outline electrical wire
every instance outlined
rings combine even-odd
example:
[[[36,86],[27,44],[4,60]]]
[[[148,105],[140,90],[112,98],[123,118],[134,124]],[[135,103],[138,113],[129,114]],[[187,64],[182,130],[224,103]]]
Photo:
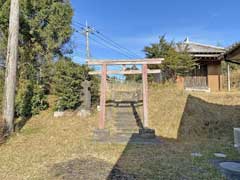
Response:
[[[141,58],[139,55],[124,47],[118,43],[114,41],[102,33],[96,30],[96,33],[102,37],[103,40],[104,38],[106,42],[107,41],[114,45],[115,46],[122,49],[128,53],[138,58]]]
[[[99,37],[96,33],[92,33],[94,36],[95,34],[95,38],[96,37],[105,43],[110,45],[111,46],[112,46],[117,49],[126,54],[132,58],[135,58],[136,56],[131,54],[131,53],[128,52],[124,50],[120,47],[115,45],[114,43],[110,43],[100,36]]]
[[[135,53],[124,47],[118,43],[114,41],[99,31],[89,26],[88,28],[91,28],[92,32],[91,34],[95,35],[99,40],[103,41],[103,43],[98,41],[98,44],[100,44],[106,47],[106,46],[111,49],[117,49],[118,52],[129,58],[141,58],[140,56]],[[82,24],[83,23],[75,22],[74,20],[73,25],[75,24],[75,26],[80,26],[80,29],[83,30],[85,29],[86,25]],[[93,41],[97,41],[95,38]],[[78,30],[75,32],[79,32]],[[106,44],[108,45],[105,45]]]
[[[92,37],[89,37],[90,39],[102,46],[106,48],[112,49],[113,51],[117,52],[126,57],[131,59],[133,57],[130,56],[118,49],[108,45],[108,44],[102,42],[97,40]]]

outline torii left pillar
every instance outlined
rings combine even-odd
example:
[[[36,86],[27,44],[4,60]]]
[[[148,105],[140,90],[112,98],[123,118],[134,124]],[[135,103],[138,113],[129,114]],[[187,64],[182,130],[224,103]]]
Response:
[[[101,93],[100,98],[100,110],[99,125],[99,129],[96,129],[94,132],[94,139],[98,141],[106,140],[110,135],[110,134],[109,130],[105,129],[105,125],[106,111],[106,100],[107,82],[107,64],[104,63],[100,66],[102,66],[101,77],[101,85],[100,89]]]
[[[101,90],[100,103],[100,114],[99,129],[104,129],[105,125],[106,108],[106,97],[107,81],[107,66],[108,65],[104,64],[102,66],[101,86]]]

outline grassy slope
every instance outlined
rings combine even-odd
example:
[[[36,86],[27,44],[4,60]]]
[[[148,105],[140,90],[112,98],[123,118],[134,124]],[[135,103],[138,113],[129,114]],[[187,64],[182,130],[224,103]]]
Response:
[[[136,177],[139,179],[222,179],[221,175],[215,171],[209,162],[213,157],[212,153],[217,152],[223,152],[227,154],[229,159],[238,157],[237,152],[232,148],[233,144],[232,139],[232,126],[237,125],[240,115],[240,93],[234,93],[230,94],[220,93],[211,94],[195,93],[191,95],[178,90],[172,86],[156,86],[151,88],[150,93],[150,126],[156,129],[158,136],[162,136],[168,138],[176,138],[178,134],[178,140],[162,138],[163,142],[161,145],[123,145],[97,144],[91,141],[92,132],[97,125],[97,114],[88,119],[81,119],[70,115],[64,118],[54,119],[51,110],[43,112],[38,116],[33,117],[23,129],[21,132],[13,136],[7,143],[0,147],[0,179],[60,179],[64,177],[68,179],[105,179],[114,167],[118,169],[119,173],[126,177]],[[201,152],[204,156],[200,158],[191,158],[190,152]]]

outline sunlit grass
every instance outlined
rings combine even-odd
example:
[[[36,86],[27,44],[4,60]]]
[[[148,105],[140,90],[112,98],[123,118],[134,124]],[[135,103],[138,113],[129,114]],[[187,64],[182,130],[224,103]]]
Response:
[[[233,147],[232,134],[232,126],[237,126],[240,115],[240,111],[238,106],[240,106],[240,93],[194,93],[190,94],[177,89],[174,85],[152,85],[150,89],[149,108],[149,113],[150,127],[156,129],[156,133],[162,140],[162,144],[158,145],[146,145],[97,143],[92,140],[92,133],[98,124],[98,113],[94,113],[90,118],[82,119],[70,114],[61,118],[53,118],[53,112],[51,108],[37,116],[31,118],[23,129],[11,137],[5,144],[0,147],[0,179],[55,179],[70,178],[70,174],[80,178],[89,177],[86,179],[106,179],[109,174],[117,163],[120,170],[126,174],[133,175],[140,179],[224,179],[211,164],[210,160],[215,158],[212,153],[219,152],[225,153],[229,159],[238,159],[239,155]],[[204,156],[197,158],[191,157],[191,152],[200,152]],[[209,121],[210,125],[204,125]],[[172,138],[170,139],[165,139],[161,137]],[[224,130],[218,129],[222,126]]]

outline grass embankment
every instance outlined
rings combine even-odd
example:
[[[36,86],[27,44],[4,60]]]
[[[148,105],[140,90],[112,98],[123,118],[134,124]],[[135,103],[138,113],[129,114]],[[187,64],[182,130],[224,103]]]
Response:
[[[161,145],[101,144],[94,143],[92,140],[92,132],[97,126],[97,113],[87,119],[82,119],[70,114],[62,118],[54,119],[52,111],[50,110],[43,112],[39,115],[32,118],[21,131],[9,139],[5,144],[0,147],[0,179],[99,179],[103,179],[110,178],[115,175],[119,175],[128,179],[221,179],[224,178],[214,169],[209,161],[214,158],[212,153],[217,152],[227,153],[228,159],[240,158],[237,152],[233,149],[232,127],[239,125],[240,113],[240,93],[215,93],[211,94],[199,93],[193,93],[191,94],[177,90],[174,86],[158,86],[151,87],[150,92],[149,107],[150,113],[149,117],[150,121],[150,126],[156,129],[157,135],[166,138],[161,138],[163,142]],[[204,156],[197,158],[192,158],[190,152],[200,152]]]

